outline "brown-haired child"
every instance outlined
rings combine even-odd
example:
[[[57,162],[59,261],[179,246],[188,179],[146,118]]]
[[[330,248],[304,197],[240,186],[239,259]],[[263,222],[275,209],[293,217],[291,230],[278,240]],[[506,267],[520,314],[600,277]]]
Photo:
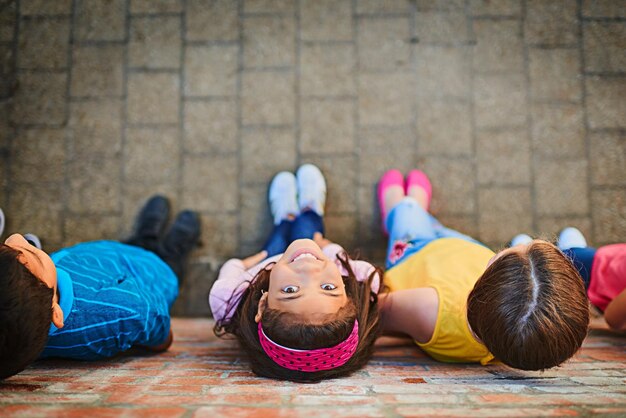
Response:
[[[408,334],[427,353],[437,360],[451,362],[478,362],[486,364],[496,359],[512,367],[527,370],[541,370],[556,366],[568,359],[579,349],[587,333],[589,312],[584,286],[577,271],[559,249],[548,242],[536,240],[530,243],[505,249],[496,254],[475,240],[441,225],[428,211],[432,191],[429,179],[423,172],[414,169],[405,181],[400,171],[392,170],[381,177],[378,194],[384,226],[389,232],[389,252],[385,282],[391,292],[380,296],[384,332]]]

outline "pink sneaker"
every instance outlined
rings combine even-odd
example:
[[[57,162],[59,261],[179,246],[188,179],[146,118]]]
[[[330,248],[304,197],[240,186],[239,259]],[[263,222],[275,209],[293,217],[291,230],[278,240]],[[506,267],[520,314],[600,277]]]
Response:
[[[386,172],[381,178],[378,184],[377,193],[381,217],[382,224],[382,228],[385,234],[389,234],[386,227],[386,220],[387,214],[384,208],[384,194],[387,188],[391,186],[399,186],[404,188],[404,176],[399,170],[393,169]]]
[[[431,183],[427,175],[423,172],[419,170],[412,170],[407,177],[405,192],[408,196],[409,189],[413,186],[417,186],[423,189],[427,196],[426,210],[428,211],[429,209],[432,196],[432,188]]]

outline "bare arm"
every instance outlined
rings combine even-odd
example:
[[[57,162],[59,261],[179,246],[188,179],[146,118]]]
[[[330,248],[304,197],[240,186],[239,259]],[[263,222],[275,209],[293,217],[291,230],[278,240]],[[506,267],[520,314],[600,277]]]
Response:
[[[379,295],[379,304],[382,316],[383,334],[388,335],[406,334],[418,342],[423,343],[427,342],[432,338],[437,320],[439,300],[436,290],[432,288],[427,287],[402,290]]]
[[[622,331],[626,330],[626,290],[623,290],[617,297],[610,302],[606,309],[604,313],[604,317],[609,326],[614,329]]]

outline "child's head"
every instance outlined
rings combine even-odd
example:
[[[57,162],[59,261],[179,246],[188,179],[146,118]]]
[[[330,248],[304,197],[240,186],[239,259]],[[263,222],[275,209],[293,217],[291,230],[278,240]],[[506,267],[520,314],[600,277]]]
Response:
[[[542,370],[556,366],[573,356],[580,347],[587,333],[589,318],[589,307],[583,282],[574,266],[558,248],[546,241],[535,240],[528,244],[521,244],[502,251],[492,258],[486,270],[477,282],[468,299],[467,315],[471,328],[495,357],[511,367],[526,370]]]
[[[36,360],[45,347],[51,322],[59,327],[63,327],[63,313],[59,305],[56,290],[56,269],[53,262],[46,253],[30,244],[19,234],[13,234],[0,246],[0,325],[0,379],[5,378],[18,373],[31,363]]]
[[[377,269],[366,282],[358,282],[345,254],[339,258],[344,276],[333,259],[329,260],[312,240],[297,240],[292,243],[278,261],[260,272],[245,291],[232,319],[226,323],[216,325],[216,332],[234,333],[248,354],[254,372],[265,377],[297,381],[314,381],[346,375],[364,366],[372,354],[374,342],[380,332],[376,295],[370,291],[370,284],[376,274],[382,276]],[[303,360],[302,371],[297,364],[272,359],[269,355],[268,341],[276,350],[311,350],[334,347],[343,358],[335,363],[319,363]],[[322,353],[302,351],[302,359]],[[330,349],[327,356],[333,355],[334,349]],[[343,355],[346,349],[352,356]]]

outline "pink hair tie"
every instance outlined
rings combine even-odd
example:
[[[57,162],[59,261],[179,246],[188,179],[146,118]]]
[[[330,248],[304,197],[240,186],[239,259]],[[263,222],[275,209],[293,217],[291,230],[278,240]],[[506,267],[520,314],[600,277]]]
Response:
[[[276,363],[282,367],[292,370],[307,372],[315,372],[325,370],[333,369],[343,365],[349,360],[356,351],[359,339],[358,334],[358,322],[356,319],[353,328],[349,336],[343,341],[332,347],[307,350],[294,349],[282,346],[271,340],[264,332],[260,321],[258,324],[258,333],[260,344],[267,355]]]

